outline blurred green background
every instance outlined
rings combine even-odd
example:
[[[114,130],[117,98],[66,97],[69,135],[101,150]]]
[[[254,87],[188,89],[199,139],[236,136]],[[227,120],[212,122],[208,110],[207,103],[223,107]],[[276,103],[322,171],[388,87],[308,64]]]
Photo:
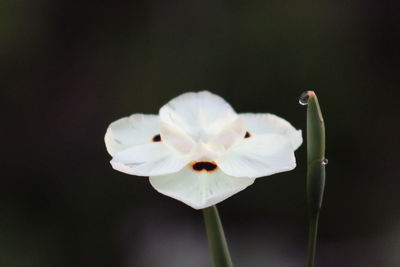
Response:
[[[331,267],[400,267],[400,220],[399,168],[400,33],[400,2],[368,0],[344,1],[237,1],[210,0],[196,1],[100,1],[0,0],[0,62],[2,113],[2,169],[0,189],[0,266],[9,267],[85,266],[92,267],[198,267],[211,266],[201,213],[156,192],[146,178],[130,176],[114,171],[110,166],[103,139],[108,123],[132,113],[154,113],[171,98],[186,91],[207,89],[224,97],[239,112],[271,112],[285,118],[298,128],[305,130],[305,108],[297,103],[301,91],[313,89],[317,92],[324,114],[327,130],[327,187],[321,216],[317,266]],[[305,266],[307,227],[305,192],[305,145],[296,152],[298,165],[294,171],[258,179],[254,185],[220,204],[220,210],[235,266],[254,267],[264,266],[283,267]]]

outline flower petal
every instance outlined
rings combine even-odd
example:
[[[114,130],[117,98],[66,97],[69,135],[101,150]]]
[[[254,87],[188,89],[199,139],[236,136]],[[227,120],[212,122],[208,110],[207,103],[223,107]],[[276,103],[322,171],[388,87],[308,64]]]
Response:
[[[139,176],[162,175],[177,172],[187,165],[190,160],[182,154],[162,142],[155,143],[134,146],[115,154],[111,162],[113,168],[122,172]]]
[[[121,151],[133,145],[143,144],[152,142],[152,138],[156,135],[160,133],[159,124],[159,119],[157,115],[134,114],[129,117],[125,117],[111,123],[107,130],[105,137],[105,142],[107,150],[112,156]]]
[[[215,135],[214,136],[210,136],[210,143],[212,143],[219,144],[223,146],[227,149],[236,143],[243,140],[242,139],[246,132],[246,128],[245,121],[243,118],[239,117],[233,121],[226,126],[219,132]]]
[[[238,117],[232,107],[222,98],[216,95],[206,91],[196,93],[192,92],[183,94],[173,99],[161,108],[159,113],[161,121],[180,129],[191,137],[195,142],[200,141],[207,142],[210,135],[216,134],[222,130],[227,125]]]
[[[291,144],[295,150],[303,143],[302,134],[301,130],[297,130],[287,121],[273,114],[264,113],[244,113],[239,115],[244,118],[246,123],[247,129],[250,133],[258,135],[259,134],[276,134],[283,135],[290,139]]]
[[[160,133],[163,141],[176,149],[181,152],[187,154],[192,150],[196,143],[193,140],[193,139],[179,128],[172,124],[161,122],[160,125]]]
[[[255,135],[250,138],[243,139],[243,142],[232,147],[220,158],[216,162],[223,172],[229,175],[237,177],[254,177],[256,178],[294,169],[296,165],[295,161],[294,150],[291,143],[285,136],[274,134],[264,134],[260,135]]]
[[[253,183],[255,179],[228,176],[219,169],[211,172],[204,171],[198,172],[194,171],[189,165],[177,173],[160,176],[150,176],[150,184],[159,192],[163,194],[181,201],[195,209],[202,209],[218,203],[244,189]]]

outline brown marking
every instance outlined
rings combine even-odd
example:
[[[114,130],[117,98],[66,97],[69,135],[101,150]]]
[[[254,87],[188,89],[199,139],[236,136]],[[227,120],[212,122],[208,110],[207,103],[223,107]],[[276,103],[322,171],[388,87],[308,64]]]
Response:
[[[192,161],[190,164],[191,167],[193,171],[200,172],[205,171],[209,173],[214,171],[217,170],[218,166],[215,161]]]
[[[155,135],[152,139],[153,142],[158,142],[162,141],[160,134],[156,134],[158,135]]]

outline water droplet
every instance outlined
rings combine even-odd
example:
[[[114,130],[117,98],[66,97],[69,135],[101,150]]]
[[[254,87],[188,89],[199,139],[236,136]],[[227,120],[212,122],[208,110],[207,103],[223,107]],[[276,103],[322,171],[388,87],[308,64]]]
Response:
[[[299,98],[299,104],[303,105],[307,105],[308,103],[309,98],[308,91],[306,91],[302,93]]]
[[[321,163],[324,165],[327,165],[328,163],[328,159],[326,158],[324,158]]]

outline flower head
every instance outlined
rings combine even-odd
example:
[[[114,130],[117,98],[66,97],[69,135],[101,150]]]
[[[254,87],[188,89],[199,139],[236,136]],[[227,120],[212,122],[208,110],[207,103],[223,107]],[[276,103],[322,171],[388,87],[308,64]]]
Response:
[[[251,113],[237,114],[229,104],[222,98],[207,91],[197,93],[191,92],[183,94],[173,99],[161,108],[158,115],[134,114],[111,123],[105,135],[105,141],[107,150],[112,156],[111,164],[114,169],[129,174],[141,176],[149,176],[151,185],[159,192],[183,202],[196,209],[202,209],[218,203],[244,189],[253,183],[256,178],[266,176],[285,171],[291,170],[296,167],[294,152],[302,143],[301,130],[297,130],[285,120],[272,114],[259,114]]]

